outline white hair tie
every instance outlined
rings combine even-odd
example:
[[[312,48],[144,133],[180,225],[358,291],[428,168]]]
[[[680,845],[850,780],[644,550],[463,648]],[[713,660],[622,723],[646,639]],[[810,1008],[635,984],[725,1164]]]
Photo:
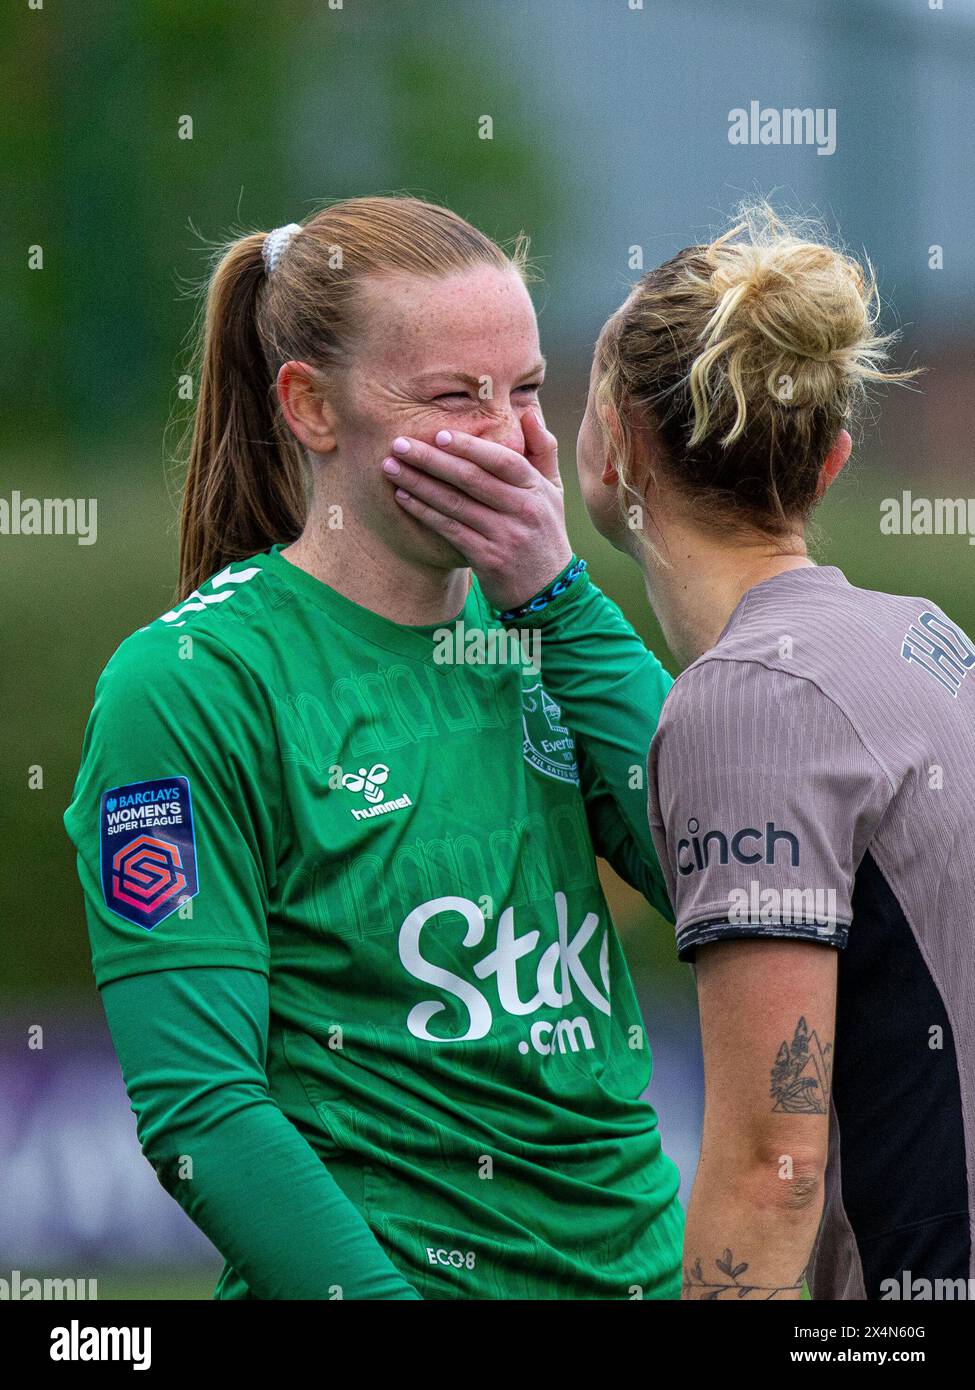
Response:
[[[291,223],[275,229],[266,235],[262,249],[262,254],[267,273],[271,274],[276,269],[282,255],[293,235],[302,230],[301,224]]]

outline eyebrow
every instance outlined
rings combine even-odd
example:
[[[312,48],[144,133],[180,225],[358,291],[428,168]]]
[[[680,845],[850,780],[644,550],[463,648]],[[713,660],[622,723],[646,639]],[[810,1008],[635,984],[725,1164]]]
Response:
[[[422,385],[431,383],[435,381],[452,380],[461,381],[475,389],[479,387],[482,379],[454,369],[443,369],[424,373],[412,379],[414,385]],[[545,372],[547,364],[545,358],[541,356],[536,363],[525,372],[519,375],[526,378],[535,376]]]

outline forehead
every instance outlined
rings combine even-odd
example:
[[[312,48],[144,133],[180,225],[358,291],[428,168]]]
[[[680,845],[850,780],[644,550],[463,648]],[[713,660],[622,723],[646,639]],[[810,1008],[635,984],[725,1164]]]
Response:
[[[454,275],[432,278],[396,275],[369,278],[360,288],[361,332],[357,353],[360,363],[409,370],[411,375],[443,367],[477,374],[487,369],[488,358],[496,369],[509,363],[514,373],[525,369],[525,358],[537,358],[539,351],[537,324],[530,297],[517,271],[484,266]]]

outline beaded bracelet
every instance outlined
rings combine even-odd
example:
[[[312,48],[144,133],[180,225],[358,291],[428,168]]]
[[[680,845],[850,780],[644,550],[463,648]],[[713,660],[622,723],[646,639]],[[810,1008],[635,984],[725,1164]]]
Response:
[[[523,604],[500,614],[501,621],[506,622],[516,621],[539,612],[550,604],[558,597],[578,578],[588,569],[586,559],[574,558],[568,566],[543,590]]]

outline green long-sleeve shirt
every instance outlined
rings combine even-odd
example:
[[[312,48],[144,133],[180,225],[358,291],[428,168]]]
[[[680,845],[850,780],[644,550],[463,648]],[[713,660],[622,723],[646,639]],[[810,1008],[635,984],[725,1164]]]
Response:
[[[580,661],[591,646],[590,624],[623,622],[588,580],[546,617],[542,679],[513,662],[470,659],[462,641],[445,662],[439,628],[398,626],[362,608],[288,563],[277,548],[226,569],[185,602],[123,643],[100,680],[67,827],[77,846],[97,977],[146,1150],[179,1201],[227,1258],[219,1297],[407,1297],[672,1298],[678,1292],[681,1225],[676,1169],[662,1151],[654,1111],[641,1097],[650,1077],[650,1053],[623,955],[599,884],[594,853],[604,853],[658,901],[660,872],[618,768],[644,757],[667,679],[624,623],[614,648],[623,692],[630,664],[644,669],[609,719],[627,718],[630,731],[568,727],[545,685],[548,661],[571,663],[570,598],[578,602]],[[475,583],[457,621],[467,632],[502,629]],[[190,1177],[173,1164],[180,1153],[193,1161]]]

